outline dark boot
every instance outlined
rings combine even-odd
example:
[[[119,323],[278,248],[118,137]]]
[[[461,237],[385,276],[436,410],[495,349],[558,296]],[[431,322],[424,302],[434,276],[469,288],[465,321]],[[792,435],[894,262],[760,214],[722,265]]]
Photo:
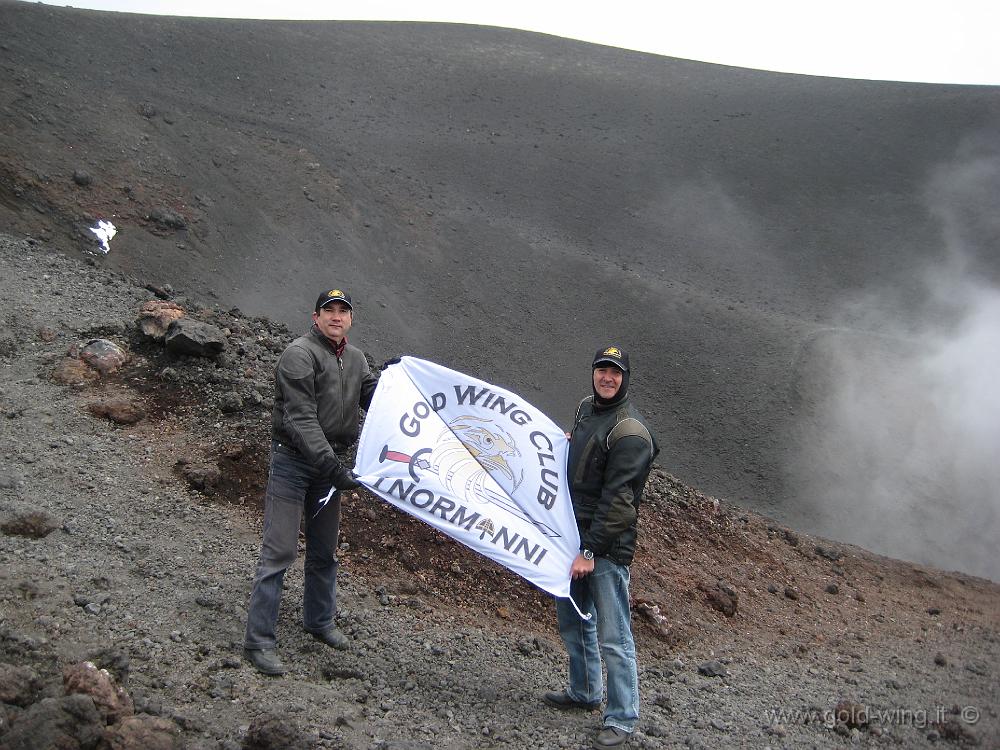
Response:
[[[600,707],[600,702],[589,703],[578,701],[573,698],[564,690],[560,691],[552,691],[546,692],[543,696],[543,701],[550,706],[565,710],[571,710],[575,709],[584,710],[594,710]]]
[[[287,670],[279,658],[275,649],[244,649],[244,655],[258,671],[266,675],[273,676],[283,675]]]
[[[607,748],[624,747],[629,739],[629,733],[616,727],[610,726],[605,726],[596,736],[594,743],[594,748]]]
[[[338,650],[347,650],[349,647],[349,640],[337,627],[331,627],[325,630],[317,632],[309,631],[313,637],[321,641],[327,645]]]

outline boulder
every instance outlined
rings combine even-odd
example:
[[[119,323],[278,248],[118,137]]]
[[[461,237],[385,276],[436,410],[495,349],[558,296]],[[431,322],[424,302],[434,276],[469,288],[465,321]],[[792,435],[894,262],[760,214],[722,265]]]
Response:
[[[106,418],[118,424],[134,424],[142,420],[146,416],[143,407],[125,398],[111,398],[103,399],[90,403],[87,408],[95,416]]]
[[[233,414],[243,409],[243,400],[242,396],[234,391],[222,394],[219,400],[219,410],[224,414]]]
[[[0,703],[10,704],[25,707],[32,703],[41,686],[40,678],[30,667],[13,665],[5,663],[0,663]]]
[[[100,375],[77,357],[67,356],[62,359],[52,372],[52,378],[55,382],[72,386],[81,386],[99,379]]]
[[[656,635],[663,640],[672,641],[675,635],[667,617],[662,614],[660,606],[653,602],[636,598],[634,608],[637,614],[643,617],[653,630]]]
[[[84,694],[90,696],[95,706],[107,724],[112,724],[121,719],[134,714],[134,706],[127,692],[116,684],[107,670],[99,669],[91,662],[82,662],[65,667],[63,671],[64,688],[67,694]]]
[[[709,660],[699,665],[698,670],[699,674],[710,677],[724,677],[728,676],[728,672],[725,666],[720,662],[716,660]]]
[[[2,745],[5,750],[36,750],[40,748],[58,748],[62,750],[75,750],[95,747],[102,736],[105,723],[89,695],[74,694],[61,697],[48,697],[34,704],[18,716],[2,739]]]
[[[173,302],[158,300],[145,302],[140,309],[136,321],[136,325],[144,335],[158,341],[163,341],[172,323],[185,316],[185,310],[179,305]]]
[[[80,359],[103,376],[116,371],[127,361],[127,355],[123,349],[113,342],[106,339],[92,339],[86,343],[79,353]]]
[[[705,593],[707,602],[710,606],[728,617],[733,617],[737,611],[738,601],[738,592],[732,587],[720,581],[715,587],[709,587],[704,585],[700,586]]]
[[[118,685],[126,687],[130,671],[130,660],[128,655],[120,646],[109,646],[93,651],[87,661],[91,662],[101,669],[107,670]]]
[[[167,349],[175,354],[205,357],[215,357],[225,349],[226,337],[220,328],[183,317],[173,321],[163,339]]]
[[[217,466],[197,464],[183,464],[181,470],[190,487],[206,495],[213,495],[222,478],[222,474],[220,470]]]
[[[158,206],[152,210],[148,216],[149,220],[163,227],[178,230],[186,228],[186,220],[177,212],[165,206]]]
[[[107,728],[104,733],[101,750],[181,750],[183,745],[180,727],[170,719],[141,714],[123,718],[121,721]]]
[[[313,745],[304,733],[284,718],[276,715],[264,715],[254,719],[250,725],[242,745],[242,750],[306,750]]]
[[[842,552],[833,548],[829,548],[817,545],[815,548],[815,553],[819,556],[834,562],[838,562],[843,556]]]
[[[3,522],[0,528],[4,534],[12,536],[19,536],[38,539],[43,538],[60,526],[57,521],[43,511],[30,511],[25,513],[20,513]]]

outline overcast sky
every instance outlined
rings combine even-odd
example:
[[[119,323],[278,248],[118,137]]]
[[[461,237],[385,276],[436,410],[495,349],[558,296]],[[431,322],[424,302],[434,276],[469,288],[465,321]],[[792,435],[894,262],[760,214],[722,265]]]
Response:
[[[52,4],[106,10],[186,16],[305,19],[438,21],[499,26],[535,31],[675,57],[770,70],[841,77],[946,83],[1000,84],[1000,0],[757,0],[696,0],[647,2],[512,0],[481,3],[470,0],[398,0],[342,2],[338,0],[84,0],[70,3],[48,1]]]

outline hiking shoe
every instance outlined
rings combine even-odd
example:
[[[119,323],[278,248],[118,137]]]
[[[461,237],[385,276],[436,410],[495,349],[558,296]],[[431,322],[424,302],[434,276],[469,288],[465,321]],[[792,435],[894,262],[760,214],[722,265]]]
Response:
[[[577,700],[573,698],[564,690],[560,691],[551,691],[544,693],[543,700],[547,705],[565,710],[571,710],[575,709],[584,710],[593,710],[599,708],[600,702],[589,703]]]
[[[327,645],[338,650],[347,650],[349,647],[349,641],[342,631],[335,627],[331,627],[323,631],[309,631],[313,637],[321,641]]]
[[[275,649],[244,649],[244,655],[258,671],[265,675],[276,676],[284,674],[287,670],[279,658]]]
[[[604,748],[623,747],[628,741],[629,737],[629,733],[623,730],[613,726],[605,726],[600,731],[595,738],[594,745],[595,748]]]

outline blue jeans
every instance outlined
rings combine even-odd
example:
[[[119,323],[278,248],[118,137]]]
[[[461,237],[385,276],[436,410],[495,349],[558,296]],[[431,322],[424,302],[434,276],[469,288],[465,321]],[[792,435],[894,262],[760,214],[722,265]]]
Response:
[[[571,596],[583,612],[595,615],[589,622],[580,617],[566,598],[557,599],[556,606],[559,628],[569,656],[569,686],[566,693],[573,699],[587,703],[598,703],[603,696],[601,659],[603,655],[608,677],[607,702],[602,723],[632,733],[638,721],[639,699],[637,661],[630,621],[629,592],[630,568],[598,556],[593,573],[571,582]]]
[[[336,576],[339,563],[336,556],[340,518],[340,493],[336,493],[317,514],[318,503],[331,489],[331,480],[319,476],[315,468],[301,456],[272,446],[269,476],[265,497],[262,547],[249,604],[244,645],[249,649],[274,649],[277,642],[275,632],[285,571],[297,558],[299,526],[304,512],[306,545],[304,573],[303,627],[310,632],[321,632],[333,626],[336,610]]]

